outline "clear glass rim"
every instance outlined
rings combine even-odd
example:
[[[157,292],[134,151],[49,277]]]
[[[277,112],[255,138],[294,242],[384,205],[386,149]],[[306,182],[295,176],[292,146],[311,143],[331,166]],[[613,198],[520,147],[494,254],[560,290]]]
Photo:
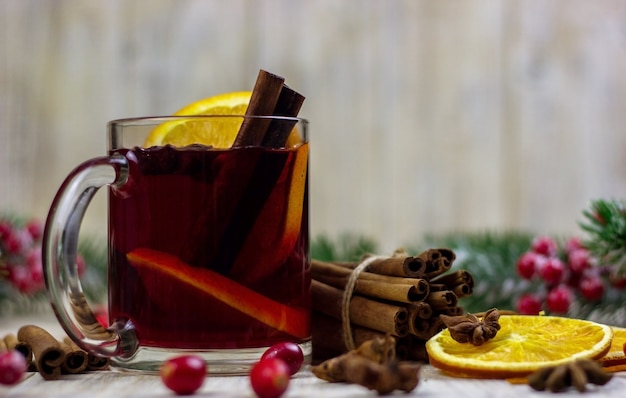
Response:
[[[265,116],[255,115],[251,116],[247,115],[219,114],[221,115],[178,115],[156,116],[132,117],[111,120],[106,124],[110,126],[117,125],[123,125],[127,126],[138,125],[145,125],[158,124],[171,121],[190,119],[211,119],[230,118],[253,119],[281,120],[286,121],[291,121],[306,125],[308,125],[308,119],[297,117],[279,116],[269,115]]]

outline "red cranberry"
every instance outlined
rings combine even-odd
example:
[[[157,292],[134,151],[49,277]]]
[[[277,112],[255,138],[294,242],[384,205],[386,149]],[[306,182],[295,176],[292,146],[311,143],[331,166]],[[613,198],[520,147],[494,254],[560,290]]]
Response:
[[[557,314],[566,314],[571,304],[573,299],[573,295],[571,291],[568,287],[560,285],[554,288],[548,293],[546,301],[547,306],[550,311]]]
[[[6,351],[7,352],[0,353],[0,384],[9,385],[13,385],[20,381],[27,368],[27,364],[24,356],[16,350]]]
[[[535,237],[531,243],[531,250],[536,253],[541,254],[547,256],[556,256],[558,247],[556,241],[550,237],[546,236],[539,236]]]
[[[565,247],[566,252],[569,253],[575,250],[584,249],[584,246],[581,241],[579,237],[572,237],[566,242]]]
[[[601,300],[604,294],[604,285],[600,278],[596,277],[587,277],[582,280],[579,287],[581,295],[587,300],[592,301],[597,301]]]
[[[16,288],[21,294],[31,294],[35,292],[41,288],[33,278],[32,279],[31,271],[28,267],[21,265],[17,265],[9,267],[9,272],[8,279],[15,289]]]
[[[517,310],[520,314],[527,315],[538,315],[541,311],[542,303],[540,299],[536,295],[530,294],[524,294],[518,301],[517,306]]]
[[[41,221],[34,219],[35,220],[31,220],[26,224],[25,228],[29,233],[33,239],[33,240],[37,241],[41,239],[43,235],[44,227],[43,223]]]
[[[576,249],[569,252],[568,257],[568,263],[569,267],[572,272],[577,274],[581,274],[587,269],[591,266],[591,257],[589,252],[585,249]]]
[[[553,258],[548,258],[539,271],[542,279],[549,285],[555,285],[561,282],[565,273],[565,267],[562,261],[555,257],[551,257]]]
[[[201,387],[204,382],[207,372],[205,363],[202,358],[195,355],[184,355],[168,359],[162,366],[160,370],[160,377],[164,384],[171,390],[180,395],[187,395],[192,394]]]
[[[3,248],[9,254],[14,255],[18,255],[32,245],[33,240],[28,231],[22,229],[18,229],[20,230],[15,230],[5,238],[3,239],[2,244]]]
[[[299,345],[289,341],[278,343],[272,346],[265,351],[261,358],[263,360],[270,358],[281,358],[288,366],[290,375],[294,375],[302,366],[304,359],[303,353]]]
[[[4,221],[0,222],[0,240],[6,240],[14,231],[13,225],[9,222],[7,221]]]
[[[541,255],[534,252],[526,252],[519,258],[516,264],[516,267],[518,275],[525,279],[532,279],[535,275],[539,267],[540,269],[540,263],[544,261],[545,257]]]
[[[259,398],[278,398],[285,392],[289,384],[290,378],[289,367],[281,358],[267,358],[256,363],[251,370],[250,375],[250,379],[251,387]]]

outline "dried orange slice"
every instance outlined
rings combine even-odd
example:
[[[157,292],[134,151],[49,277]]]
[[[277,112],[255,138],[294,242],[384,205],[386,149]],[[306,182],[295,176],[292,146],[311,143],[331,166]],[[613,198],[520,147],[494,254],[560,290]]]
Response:
[[[201,144],[218,148],[231,148],[243,121],[242,117],[246,112],[252,92],[246,91],[239,91],[220,94],[191,103],[174,113],[174,116],[181,116],[181,118],[163,123],[152,130],[146,139],[143,146],[147,147],[169,145],[180,147],[196,144]],[[292,147],[301,142],[299,134],[295,128],[287,140],[286,147]],[[207,115],[220,116],[231,115],[234,116],[216,119],[196,118],[191,116]]]
[[[499,318],[501,328],[495,338],[479,346],[463,343],[459,343],[451,338],[449,331],[445,329],[430,339],[426,344],[431,365],[453,376],[481,378],[509,378],[524,377],[538,369],[545,366],[553,366],[580,358],[598,359],[609,351],[613,336],[611,327],[590,321],[560,317],[543,316],[504,315]]]
[[[626,365],[626,354],[624,351],[624,345],[626,342],[626,328],[611,326],[614,334],[612,342],[607,354],[602,357],[598,360],[604,367],[612,367],[620,365]]]

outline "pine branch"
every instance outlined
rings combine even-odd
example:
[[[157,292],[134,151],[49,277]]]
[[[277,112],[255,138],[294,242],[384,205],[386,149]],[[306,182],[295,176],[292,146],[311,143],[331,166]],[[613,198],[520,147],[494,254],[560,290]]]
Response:
[[[579,223],[581,229],[588,234],[588,239],[584,241],[584,245],[597,260],[601,266],[610,267],[616,275],[622,276],[626,276],[626,200],[596,200],[591,203],[590,208],[583,211],[585,221]]]

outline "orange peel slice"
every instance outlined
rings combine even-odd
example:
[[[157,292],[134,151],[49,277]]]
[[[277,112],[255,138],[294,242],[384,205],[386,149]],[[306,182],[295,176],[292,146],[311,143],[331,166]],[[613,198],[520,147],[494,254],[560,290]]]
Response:
[[[135,267],[153,272],[157,272],[184,283],[191,289],[195,289],[220,301],[245,314],[264,323],[269,326],[298,338],[306,338],[310,336],[310,315],[308,311],[291,307],[278,302],[256,292],[220,274],[205,268],[196,268],[185,263],[177,257],[170,254],[147,248],[137,248],[127,254],[127,259]]]

